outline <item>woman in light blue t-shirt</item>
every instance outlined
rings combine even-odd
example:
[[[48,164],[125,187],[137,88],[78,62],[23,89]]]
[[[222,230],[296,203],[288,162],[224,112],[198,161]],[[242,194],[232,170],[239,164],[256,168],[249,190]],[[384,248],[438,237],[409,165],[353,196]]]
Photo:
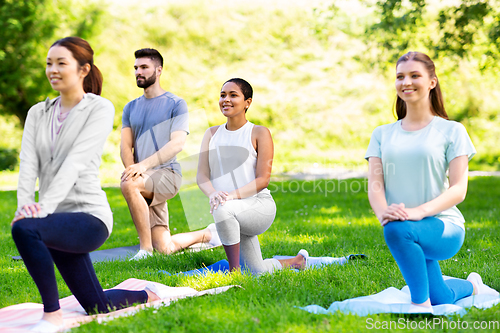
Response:
[[[426,54],[410,51],[399,59],[396,66],[396,82],[397,100],[396,104],[397,122],[381,126],[374,130],[365,158],[369,161],[369,201],[384,230],[385,240],[409,287],[413,304],[416,312],[427,312],[432,305],[451,303],[474,294],[489,294],[498,296],[498,292],[483,284],[481,277],[476,273],[471,273],[467,279],[443,279],[438,260],[445,260],[455,255],[462,246],[465,234],[464,219],[456,205],[464,200],[467,191],[468,175],[468,161],[476,152],[464,126],[448,119],[433,61]]]

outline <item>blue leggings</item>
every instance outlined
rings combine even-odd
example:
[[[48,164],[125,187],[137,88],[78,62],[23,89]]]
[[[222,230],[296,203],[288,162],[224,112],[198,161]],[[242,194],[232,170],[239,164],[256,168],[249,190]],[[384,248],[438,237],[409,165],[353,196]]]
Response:
[[[448,259],[457,253],[463,244],[465,233],[463,229],[450,222],[445,222],[434,217],[427,217],[419,221],[396,221],[388,223],[384,228],[384,236],[391,253],[395,259],[410,290],[412,302],[418,304],[423,303],[429,298],[432,305],[445,304],[451,304],[464,297],[472,295],[473,287],[469,281],[454,278],[444,281],[442,275],[438,261]]]
[[[83,213],[55,213],[43,218],[27,218],[17,221],[12,228],[12,236],[20,254],[41,295],[44,306],[44,312],[52,312],[60,309],[58,292],[54,268],[55,263],[67,285],[87,313],[106,313],[115,308],[123,308],[136,303],[145,303],[148,298],[146,291],[109,290],[104,292],[97,278],[88,253],[101,246],[108,237],[108,230],[101,220],[89,214]]]

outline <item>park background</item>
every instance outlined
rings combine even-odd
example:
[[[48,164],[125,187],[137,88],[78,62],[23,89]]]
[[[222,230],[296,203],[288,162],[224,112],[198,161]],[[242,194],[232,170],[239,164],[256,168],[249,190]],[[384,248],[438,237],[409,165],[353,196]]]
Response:
[[[256,94],[247,118],[271,129],[275,143],[274,178],[270,185],[277,204],[277,216],[272,226],[259,239],[264,257],[295,254],[303,247],[313,256],[339,256],[363,252],[369,259],[351,262],[343,266],[333,265],[296,273],[287,269],[257,278],[247,274],[211,274],[197,278],[174,274],[208,265],[226,257],[222,248],[171,256],[157,255],[138,262],[121,261],[95,263],[96,274],[105,289],[133,277],[175,286],[186,286],[201,290],[234,283],[244,287],[219,295],[179,301],[167,307],[148,310],[101,325],[96,322],[80,327],[77,332],[363,332],[367,330],[366,320],[395,321],[402,319],[418,324],[429,316],[386,314],[363,317],[338,313],[331,315],[313,315],[296,308],[315,303],[327,308],[332,302],[378,293],[390,286],[401,288],[406,284],[384,241],[379,222],[372,212],[362,185],[367,179],[286,180],[283,173],[314,173],[314,169],[366,171],[367,165],[363,157],[374,127],[393,121],[395,61],[408,50],[426,51],[435,61],[449,116],[465,125],[479,153],[471,160],[471,170],[496,171],[500,169],[499,125],[498,110],[500,103],[499,74],[500,1],[456,0],[452,1],[416,0],[361,1],[207,0],[134,1],[128,0],[89,1],[79,0],[0,0],[0,164],[5,171],[0,171],[0,267],[0,308],[25,302],[41,303],[40,296],[23,263],[10,258],[18,253],[10,235],[10,222],[16,207],[17,166],[24,118],[30,105],[56,95],[45,78],[45,56],[53,41],[72,34],[88,39],[96,52],[95,62],[104,75],[103,96],[112,101],[116,109],[114,129],[106,144],[101,171],[103,185],[116,185],[122,169],[119,150],[122,106],[143,93],[135,84],[133,69],[135,49],[157,47],[166,59],[161,86],[186,99],[191,115],[191,132],[181,159],[188,167],[195,158],[200,138],[207,126],[225,122],[218,108],[219,88],[230,77],[242,76],[252,84]],[[500,291],[500,233],[498,205],[500,198],[500,177],[470,177],[467,199],[458,206],[466,218],[466,238],[461,250],[453,258],[440,262],[444,274],[465,279],[472,270],[481,274],[485,283]],[[119,187],[104,188],[114,215],[114,231],[101,250],[137,244],[137,235]],[[187,208],[197,187],[193,184],[168,202],[173,233],[192,230],[196,219],[190,212],[206,212],[201,206]],[[499,305],[487,310],[472,309],[464,316],[439,317],[445,322],[497,322],[500,317]],[[60,298],[72,295],[60,275],[56,272]],[[207,224],[212,220],[207,212],[202,222]],[[426,331],[460,331],[446,328]],[[194,167],[185,175],[193,178]],[[337,191],[324,193],[334,185]],[[172,277],[157,271],[171,271]]]
[[[103,185],[117,185],[122,170],[119,149],[122,110],[126,103],[143,93],[135,84],[133,68],[135,50],[144,47],[158,48],[165,60],[161,83],[164,88],[185,99],[198,125],[193,127],[181,159],[197,153],[202,133],[208,127],[226,122],[217,107],[221,84],[231,77],[243,77],[254,86],[254,100],[248,115],[250,121],[270,128],[275,142],[274,175],[321,170],[367,170],[367,163],[363,158],[372,131],[376,126],[393,121],[395,63],[398,57],[409,50],[418,50],[429,54],[435,62],[449,116],[466,127],[478,152],[470,164],[470,170],[496,171],[500,169],[500,120],[497,113],[500,103],[499,77],[500,1],[477,1],[392,0],[378,2],[374,0],[294,1],[218,1],[212,0],[156,1],[2,0],[0,15],[0,166],[0,184],[5,188],[16,188],[18,161],[24,119],[30,106],[56,94],[50,87],[44,72],[46,51],[54,41],[65,36],[77,35],[89,40],[95,51],[95,63],[104,75],[103,96],[112,101],[116,109],[114,129],[106,144],[101,171]]]

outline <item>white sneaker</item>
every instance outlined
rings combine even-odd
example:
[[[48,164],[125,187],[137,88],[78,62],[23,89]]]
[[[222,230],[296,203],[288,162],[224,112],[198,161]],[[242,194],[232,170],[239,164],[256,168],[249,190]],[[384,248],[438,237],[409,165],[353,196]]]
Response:
[[[141,260],[148,257],[153,255],[153,253],[145,250],[140,249],[138,252],[135,256],[128,260],[132,261],[137,260]]]
[[[301,249],[298,253],[298,255],[301,255],[304,259],[304,265],[299,268],[299,267],[296,268],[300,269],[305,269],[307,267],[309,258],[309,254],[307,250],[303,249]]]
[[[57,332],[63,329],[64,329],[65,325],[63,324],[59,325],[59,326],[42,319],[36,324],[29,329],[30,332],[35,332],[52,333]]]
[[[207,228],[211,233],[211,240],[207,243],[214,247],[221,246],[222,244],[219,237],[216,227],[215,223],[212,223],[208,225]]]
[[[467,277],[467,281],[471,282],[476,288],[476,295],[484,294],[487,295],[491,295],[497,297],[499,297],[499,292],[498,292],[494,289],[484,284],[481,277],[478,273],[473,272]]]

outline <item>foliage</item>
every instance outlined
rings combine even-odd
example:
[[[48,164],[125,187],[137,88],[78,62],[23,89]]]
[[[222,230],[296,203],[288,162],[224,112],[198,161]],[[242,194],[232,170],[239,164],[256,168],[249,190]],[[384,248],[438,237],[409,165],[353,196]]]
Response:
[[[397,266],[385,244],[381,228],[369,205],[363,179],[329,180],[272,182],[270,186],[278,208],[275,223],[259,238],[264,258],[278,254],[291,255],[304,247],[313,256],[341,256],[353,253],[363,253],[369,255],[367,260],[351,262],[343,266],[335,265],[298,272],[284,270],[274,274],[261,276],[212,274],[205,277],[168,276],[157,272],[161,269],[174,273],[208,265],[226,257],[222,248],[196,253],[187,253],[171,256],[157,255],[139,262],[107,262],[94,265],[102,287],[109,288],[129,278],[136,278],[155,281],[171,286],[186,286],[201,290],[229,284],[237,284],[243,287],[219,295],[184,299],[162,308],[145,310],[131,316],[100,324],[93,322],[72,330],[76,332],[196,332],[204,331],[229,332],[365,332],[367,318],[380,321],[396,321],[401,318],[418,324],[427,319],[457,320],[466,321],[472,326],[473,321],[499,320],[500,305],[484,310],[472,309],[462,317],[429,317],[418,315],[385,314],[362,317],[337,313],[333,315],[314,315],[296,308],[312,304],[328,307],[332,302],[379,292],[391,286],[401,288],[405,283]],[[480,177],[470,179],[467,198],[459,207],[466,219],[466,238],[461,250],[451,259],[441,261],[442,274],[464,278],[473,270],[482,275],[485,283],[500,290],[499,273],[500,265],[496,257],[500,250],[500,227],[497,222],[500,196],[500,178]],[[11,260],[10,256],[18,254],[10,234],[9,222],[16,207],[15,192],[0,192],[0,217],[5,222],[0,225],[0,288],[0,307],[26,302],[41,302],[37,289],[22,262]],[[102,248],[137,244],[137,235],[125,202],[118,188],[106,188],[115,219],[115,226],[112,234]],[[177,196],[169,202],[171,226],[174,232],[188,231],[181,202]],[[61,277],[56,275],[61,298],[71,294]],[[450,331],[445,329],[436,329],[431,332]]]
[[[47,81],[43,70],[43,59],[42,54],[46,52],[48,40],[52,39],[57,26],[51,1],[40,0],[26,1],[5,0],[1,2],[0,13],[0,72],[2,76],[0,83],[0,111],[5,114],[15,114],[23,124],[27,111],[34,103],[40,101],[40,96],[45,95],[50,91],[50,86]]]
[[[126,103],[142,94],[142,90],[136,87],[133,76],[133,51],[143,47],[158,48],[166,60],[161,80],[163,87],[186,100],[193,119],[199,122],[199,126],[192,126],[182,158],[197,154],[201,135],[207,127],[225,122],[218,108],[219,88],[225,80],[237,76],[247,79],[254,87],[254,99],[247,116],[251,122],[269,127],[275,143],[274,171],[278,173],[286,171],[309,172],[317,165],[321,168],[366,169],[367,165],[363,157],[375,126],[394,121],[392,111],[395,95],[393,84],[395,59],[410,49],[428,52],[434,60],[450,117],[465,124],[478,152],[470,167],[482,170],[498,170],[500,124],[498,113],[500,98],[497,87],[500,74],[497,61],[500,24],[498,0],[485,2],[473,1],[443,2],[435,0],[390,1],[376,3],[366,0],[307,2],[237,2],[226,0],[192,0],[181,2],[118,2],[94,8],[92,3],[69,8],[69,0],[57,0],[53,9],[59,13],[57,38],[79,31],[89,37],[96,54],[95,62],[104,75],[103,96],[112,101],[116,108],[115,127],[105,148],[101,173],[106,184],[117,184],[122,167],[119,154],[121,112]],[[0,137],[0,147],[20,149],[20,135],[16,132],[14,141],[4,145]],[[463,46],[463,56],[455,54],[464,39],[472,42]],[[43,60],[48,44],[41,51],[39,69],[43,70]],[[105,13],[93,14],[100,7]],[[224,11],[224,20],[216,19]],[[440,12],[446,19],[440,24]],[[469,17],[465,22],[462,13]]]
[[[415,50],[427,53],[435,62],[438,75],[445,97],[447,111],[451,119],[461,122],[465,125],[478,149],[478,155],[472,163],[471,167],[492,170],[498,169],[498,161],[500,157],[500,150],[493,140],[498,124],[498,102],[493,102],[498,94],[493,90],[486,88],[499,80],[499,69],[500,51],[498,42],[500,27],[500,8],[498,0],[467,0],[442,4],[438,1],[426,0],[390,0],[376,2],[375,11],[378,21],[367,25],[365,34],[361,36],[374,51],[361,57],[369,67],[378,68],[381,73],[391,73],[398,58],[406,52]]]
[[[496,60],[500,59],[499,51],[495,36],[500,26],[498,21],[493,23],[491,19],[499,16],[500,12],[494,9],[488,1],[474,0],[476,1],[465,1],[456,7],[449,7],[440,11],[438,21],[442,37],[435,47],[436,53],[462,58],[478,56],[474,49],[476,47],[485,48],[483,57],[480,61],[480,65],[483,69],[496,66]]]
[[[14,170],[18,163],[18,151],[15,149],[10,149],[0,148],[0,171],[3,170]]]
[[[47,97],[52,91],[45,75],[44,59],[47,51],[51,44],[62,35],[74,35],[88,38],[97,32],[96,27],[100,27],[96,23],[105,12],[105,8],[89,2],[86,6],[78,6],[77,1],[43,0],[18,1],[14,0],[1,0],[0,5],[0,114],[12,114],[19,118],[20,123],[24,124],[27,113],[31,106]]]
[[[378,20],[380,21],[367,27],[365,37],[368,42],[373,42],[373,38],[378,47],[378,54],[381,58],[383,65],[392,64],[407,50],[425,47],[432,58],[436,59],[445,57],[456,65],[462,59],[475,58],[479,59],[479,69],[495,68],[500,57],[497,40],[499,36],[500,25],[499,18],[500,12],[495,4],[499,1],[493,0],[466,0],[443,7],[439,9],[427,10],[429,0],[389,0],[376,2]]]
[[[422,19],[426,5],[426,0],[412,0],[403,2],[402,0],[390,0],[388,1],[377,1],[376,4],[379,10],[378,14],[380,21],[368,27],[365,36],[367,38],[375,37],[375,42],[379,45],[378,52],[382,57],[382,66],[394,64],[400,55],[406,50],[416,46],[415,36],[422,28],[426,26],[426,22]]]

